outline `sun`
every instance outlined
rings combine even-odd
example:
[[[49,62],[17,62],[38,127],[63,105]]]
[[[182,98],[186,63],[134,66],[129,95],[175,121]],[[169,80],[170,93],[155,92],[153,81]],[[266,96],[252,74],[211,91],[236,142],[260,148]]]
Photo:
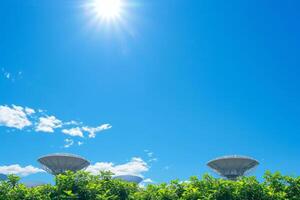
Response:
[[[87,27],[93,31],[93,32],[112,33],[112,31],[115,33],[127,32],[130,36],[134,36],[135,34],[134,26],[131,22],[136,22],[136,15],[134,14],[137,8],[141,6],[141,4],[136,2],[138,0],[82,0],[82,4],[79,6],[84,10],[84,14],[88,20]]]
[[[96,15],[103,20],[109,21],[111,20],[115,20],[121,17],[123,4],[122,0],[93,0],[92,7],[93,10]]]

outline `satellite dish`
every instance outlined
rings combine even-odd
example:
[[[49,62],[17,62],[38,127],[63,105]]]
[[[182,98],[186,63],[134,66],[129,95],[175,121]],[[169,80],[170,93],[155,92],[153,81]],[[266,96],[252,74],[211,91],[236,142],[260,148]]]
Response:
[[[226,156],[218,158],[212,160],[207,163],[208,167],[209,167],[218,174],[230,180],[236,180],[238,177],[243,176],[248,172],[253,169],[260,164],[259,163],[258,161],[254,159],[249,157],[241,156],[233,155],[235,156]]]
[[[63,173],[69,170],[75,172],[84,169],[90,165],[89,161],[79,156],[71,154],[62,153],[58,153],[56,154],[52,154],[44,156],[38,159],[38,161],[42,166],[43,169],[49,173],[55,175]]]
[[[139,176],[133,175],[117,175],[119,176],[114,176],[113,179],[118,179],[128,182],[130,182],[138,184],[141,182],[142,182],[143,178]]]
[[[7,180],[7,175],[4,174],[0,174],[0,181],[4,181]]]

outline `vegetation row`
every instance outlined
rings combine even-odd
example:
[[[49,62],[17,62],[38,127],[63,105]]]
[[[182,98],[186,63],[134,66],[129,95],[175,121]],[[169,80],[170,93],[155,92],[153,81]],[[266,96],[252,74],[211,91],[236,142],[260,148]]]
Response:
[[[86,172],[81,171],[76,173],[70,172],[55,176],[55,185],[44,185],[32,188],[28,188],[19,182],[20,178],[14,175],[9,175],[8,180],[0,182],[0,200],[92,200],[182,200],[300,200],[300,177],[283,176],[279,173],[274,173],[266,172],[263,181],[259,181],[254,177],[243,177],[236,181],[217,179],[205,174],[202,178],[192,177],[188,181],[183,181],[174,180],[169,183],[155,184],[150,184],[144,187],[138,185],[134,183],[129,183],[124,181],[112,179],[111,173],[107,172],[101,172],[97,177]]]

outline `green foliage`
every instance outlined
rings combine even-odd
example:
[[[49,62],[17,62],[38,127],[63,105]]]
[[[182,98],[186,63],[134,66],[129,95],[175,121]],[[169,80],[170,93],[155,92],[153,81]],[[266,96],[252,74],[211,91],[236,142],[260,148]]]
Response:
[[[111,178],[112,174],[109,172],[100,172],[97,177],[86,172],[81,171],[76,173],[68,172],[55,176],[55,185],[45,185],[32,188],[28,188],[19,183],[20,178],[13,175],[8,176],[8,180],[0,183],[0,200],[178,200],[269,200],[300,200],[300,177],[296,177],[284,176],[279,173],[274,173],[266,172],[264,176],[264,181],[260,182],[254,177],[243,177],[237,181],[233,181],[214,178],[208,175],[204,175],[201,179],[197,177],[191,177],[188,181],[182,182],[177,180],[172,181],[168,184],[164,183],[160,184],[151,184],[146,187],[141,187],[133,183],[129,183],[119,180],[115,180]]]

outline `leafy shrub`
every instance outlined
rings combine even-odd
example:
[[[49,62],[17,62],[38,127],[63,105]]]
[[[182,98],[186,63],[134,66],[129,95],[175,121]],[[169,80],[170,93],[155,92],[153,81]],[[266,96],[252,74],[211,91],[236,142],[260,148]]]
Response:
[[[55,177],[55,185],[44,185],[32,188],[28,188],[19,182],[20,178],[13,175],[8,176],[8,180],[4,181],[0,183],[0,200],[178,200],[269,200],[300,200],[300,177],[296,177],[284,176],[279,173],[274,173],[266,172],[264,176],[264,181],[260,182],[254,177],[243,177],[236,181],[217,179],[205,174],[201,179],[197,177],[191,177],[188,181],[182,182],[177,180],[172,181],[168,184],[164,183],[160,184],[151,184],[146,187],[141,187],[134,183],[129,183],[124,181],[111,179],[111,172],[100,172],[98,177],[82,171],[75,173],[69,171]]]

